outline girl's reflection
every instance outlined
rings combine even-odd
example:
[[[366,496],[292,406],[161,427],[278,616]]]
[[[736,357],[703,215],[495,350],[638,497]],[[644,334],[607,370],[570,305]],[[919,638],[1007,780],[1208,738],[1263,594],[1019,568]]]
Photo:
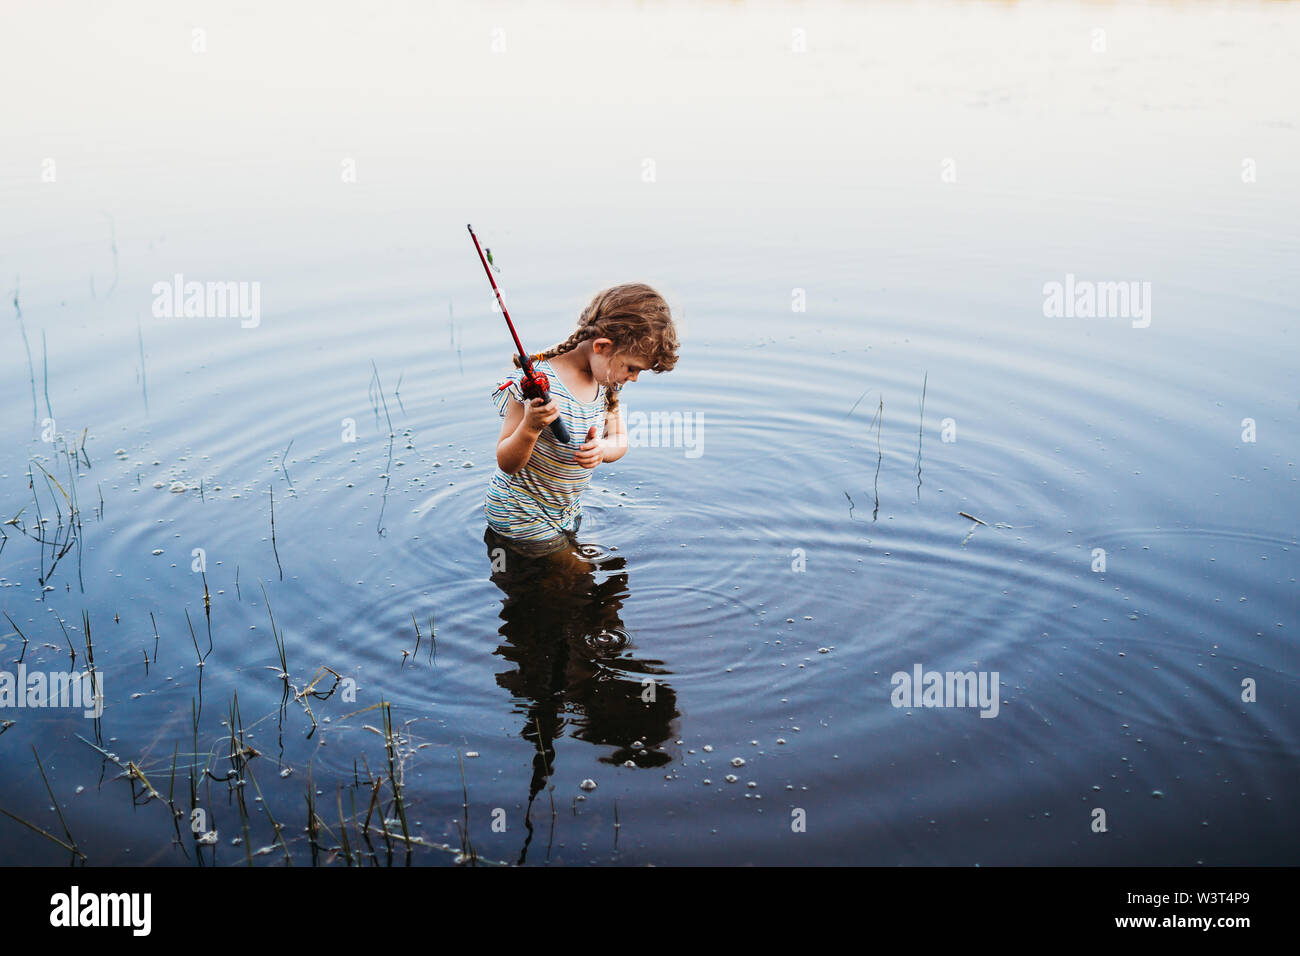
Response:
[[[672,736],[672,723],[678,716],[674,691],[665,682],[662,661],[634,658],[634,646],[618,614],[629,592],[624,558],[599,554],[600,548],[576,544],[540,558],[514,552],[509,542],[488,528],[485,535],[493,582],[504,592],[499,633],[504,638],[495,652],[514,666],[497,674],[497,683],[512,694],[524,719],[520,733],[536,747],[529,790],[529,808],[555,769],[555,740],[565,734],[614,749],[599,758],[604,763],[652,768],[666,765],[672,758],[657,747]]]

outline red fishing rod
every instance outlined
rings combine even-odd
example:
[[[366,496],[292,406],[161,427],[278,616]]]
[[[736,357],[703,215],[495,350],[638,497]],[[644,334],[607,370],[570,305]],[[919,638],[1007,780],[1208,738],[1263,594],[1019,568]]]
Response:
[[[550,402],[549,381],[546,375],[534,368],[530,357],[524,348],[509,315],[488,263],[471,225],[466,224],[477,251],[519,353],[524,374],[521,384],[521,389],[526,399],[541,398],[545,404]],[[566,445],[570,443],[570,436],[561,418],[557,417],[549,425],[557,441]]]

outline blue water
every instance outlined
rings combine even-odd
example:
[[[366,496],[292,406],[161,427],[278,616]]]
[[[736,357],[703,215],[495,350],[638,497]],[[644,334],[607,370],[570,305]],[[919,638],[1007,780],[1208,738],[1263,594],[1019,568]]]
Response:
[[[483,861],[541,863],[1296,864],[1297,492],[1300,398],[1294,359],[1299,149],[1292,97],[1300,11],[1290,6],[744,5],[531,12],[524,7],[234,12],[16,12],[0,50],[12,117],[0,127],[0,270],[5,292],[0,397],[0,529],[0,650],[10,671],[84,666],[83,610],[106,700],[98,722],[71,708],[6,708],[0,807],[64,839],[30,748],[34,745],[71,833],[90,863],[222,864],[341,863],[340,814],[353,858],[403,863],[390,779],[400,781],[414,864],[452,864],[469,842]],[[584,573],[494,577],[481,512],[500,425],[488,393],[510,362],[510,343],[465,231],[468,221],[495,253],[505,298],[530,350],[563,340],[594,291],[620,281],[648,281],[669,298],[683,339],[678,368],[625,389],[628,413],[681,413],[699,425],[698,446],[639,447],[593,474],[580,536],[599,556]],[[893,707],[891,676],[917,666],[998,676],[997,716],[969,707]],[[259,318],[155,316],[154,284],[185,279],[259,283]],[[1146,318],[1046,316],[1044,285],[1080,281],[1150,283]],[[67,863],[67,850],[5,818],[0,862]],[[285,642],[289,686],[334,695],[287,701],[266,600]],[[251,760],[232,763],[229,721],[235,695]],[[323,825],[314,855],[304,796],[311,790]],[[195,807],[216,843],[197,847],[188,821]],[[382,702],[396,728],[394,771],[385,754]],[[368,847],[358,830],[382,776]],[[121,776],[129,760],[160,794]]]

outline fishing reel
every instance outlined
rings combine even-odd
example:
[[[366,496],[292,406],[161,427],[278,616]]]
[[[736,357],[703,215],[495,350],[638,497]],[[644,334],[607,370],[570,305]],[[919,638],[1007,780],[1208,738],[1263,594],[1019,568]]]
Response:
[[[522,393],[527,400],[539,398],[546,402],[550,402],[549,387],[549,380],[546,374],[535,368],[530,373],[526,370],[520,384]],[[550,428],[557,441],[566,445],[572,440],[560,416],[550,422]]]
[[[535,397],[549,400],[549,380],[545,373],[534,369],[531,376],[526,371],[521,381],[521,390],[525,397],[531,399]]]

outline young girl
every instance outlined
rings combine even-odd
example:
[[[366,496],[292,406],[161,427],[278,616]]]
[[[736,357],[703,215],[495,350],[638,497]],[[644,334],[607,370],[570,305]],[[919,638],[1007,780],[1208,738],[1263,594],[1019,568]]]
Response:
[[[574,544],[581,518],[580,497],[598,463],[617,461],[626,453],[627,437],[618,409],[618,393],[627,381],[636,381],[640,371],[668,372],[676,365],[678,340],[666,300],[646,284],[634,283],[615,286],[598,293],[580,316],[577,329],[565,342],[532,357],[535,368],[548,376],[551,402],[534,399],[526,403],[521,390],[522,370],[499,382],[492,398],[504,421],[497,448],[497,468],[486,495],[487,541],[531,557],[552,554]],[[548,425],[560,416],[572,437],[572,444],[560,445]]]

